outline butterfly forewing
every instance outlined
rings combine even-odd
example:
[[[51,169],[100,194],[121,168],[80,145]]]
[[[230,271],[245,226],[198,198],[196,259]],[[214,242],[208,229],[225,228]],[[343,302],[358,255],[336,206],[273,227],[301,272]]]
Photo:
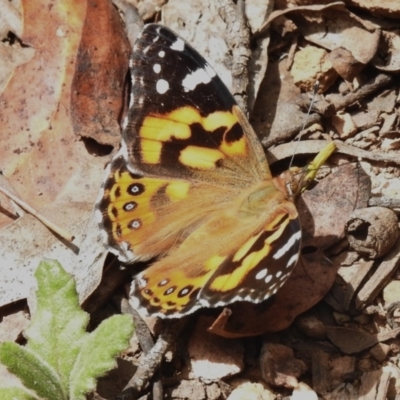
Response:
[[[154,24],[146,26],[135,44],[131,62],[132,92],[129,111],[122,137],[127,149],[127,161],[132,167],[148,174],[170,177],[172,174],[183,179],[211,182],[218,180],[218,185],[241,185],[240,180],[245,181],[242,186],[257,179],[264,179],[270,174],[263,151],[253,132],[245,132],[238,115],[237,106],[233,97],[209,64],[188,44],[167,28]]]

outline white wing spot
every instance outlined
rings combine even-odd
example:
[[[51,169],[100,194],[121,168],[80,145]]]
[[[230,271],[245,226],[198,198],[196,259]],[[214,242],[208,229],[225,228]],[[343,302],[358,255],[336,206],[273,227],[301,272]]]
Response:
[[[121,144],[121,146],[120,151],[116,154],[120,153],[121,155],[125,160],[129,158],[128,153],[129,153],[128,151],[127,144],[122,139]]]
[[[147,280],[140,276],[137,279],[137,283],[140,288],[143,288],[147,286]]]
[[[129,108],[131,108],[133,106],[134,102],[134,96],[133,91],[131,91],[130,96],[129,104]]]
[[[190,90],[195,90],[196,86],[202,83],[205,84],[210,83],[211,79],[210,75],[204,69],[200,68],[195,71],[189,74],[183,79],[182,84],[184,87]]]
[[[257,280],[264,279],[268,272],[268,271],[266,268],[262,270],[257,273],[255,277]]]
[[[285,253],[291,249],[296,241],[300,240],[301,236],[301,231],[298,231],[298,232],[292,235],[291,237],[282,248],[279,249],[273,256],[274,259],[278,259],[282,257]]]
[[[159,36],[155,36],[157,37],[154,37],[153,42],[154,43],[158,41],[159,40]]]
[[[278,271],[275,276],[277,278],[278,278],[282,275],[282,271]]]
[[[160,74],[161,69],[161,65],[159,64],[154,64],[153,67],[153,71],[158,74],[159,72]]]
[[[160,52],[159,50],[158,56],[162,58],[165,56],[165,51],[161,50]]]
[[[127,116],[125,116],[123,120],[122,127],[123,129],[127,129],[126,128],[128,124],[128,120],[129,121]]]
[[[288,268],[297,263],[299,256],[299,254],[294,254],[289,260],[287,264],[286,268]]]
[[[156,85],[156,89],[159,94],[163,94],[167,92],[169,89],[169,85],[167,81],[163,79],[161,79],[157,81]]]
[[[119,255],[118,259],[124,262],[127,261],[132,260],[134,259],[134,255],[132,251],[130,249],[130,245],[128,242],[122,241],[124,242],[120,242],[120,246],[122,251],[122,254]]]
[[[185,45],[183,40],[179,38],[177,38],[177,40],[169,47],[173,50],[179,51],[183,51]]]
[[[272,279],[272,275],[268,275],[265,279],[265,283],[269,283]]]

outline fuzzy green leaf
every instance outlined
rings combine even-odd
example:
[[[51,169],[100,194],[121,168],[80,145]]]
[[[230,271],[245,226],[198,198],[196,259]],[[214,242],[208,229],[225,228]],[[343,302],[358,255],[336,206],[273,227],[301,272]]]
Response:
[[[4,388],[0,388],[0,398],[3,400],[38,400],[38,397],[35,397],[27,392],[20,388],[11,387],[8,387]]]
[[[95,388],[97,378],[103,375],[112,368],[116,366],[115,357],[128,347],[129,341],[134,329],[132,318],[127,315],[115,315],[102,322],[95,331],[88,335],[81,349],[71,374],[70,383],[70,398],[76,400],[84,400],[86,393]]]
[[[40,263],[35,274],[37,281],[38,288],[36,292],[37,302],[37,309],[30,326],[24,334],[28,341],[27,348],[33,351],[54,368],[59,376],[64,394],[68,393],[69,379],[70,374],[80,349],[83,339],[86,335],[85,329],[89,320],[89,315],[80,308],[74,280],[61,266],[57,261],[47,260]]]
[[[5,342],[0,345],[0,362],[7,367],[10,372],[19,377],[26,388],[33,390],[42,398],[50,400],[62,400],[66,399],[66,395],[62,387],[56,372],[52,367],[31,350],[12,342]]]
[[[89,318],[88,314],[80,310],[74,279],[64,271],[59,263],[55,261],[43,261],[39,266],[35,274],[37,281],[38,288],[36,292],[37,302],[37,309],[30,326],[24,333],[29,343],[24,347],[8,342],[0,345],[0,363],[4,364],[11,373],[18,376],[27,389],[35,391],[41,399],[56,400],[84,400],[87,392],[95,388],[97,378],[105,373],[116,365],[114,358],[123,350],[128,347],[130,337],[133,331],[133,321],[128,315],[118,315],[105,320],[95,331],[89,334],[85,331]],[[12,391],[21,391],[22,396],[6,397],[0,395],[0,399],[35,399],[35,397],[19,387],[0,388],[0,393],[12,393]]]

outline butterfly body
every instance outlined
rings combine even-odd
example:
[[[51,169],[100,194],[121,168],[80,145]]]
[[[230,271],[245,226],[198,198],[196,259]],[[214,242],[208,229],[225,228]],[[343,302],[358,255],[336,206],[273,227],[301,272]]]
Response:
[[[133,306],[147,314],[165,317],[177,317],[188,314],[201,307],[216,307],[243,300],[258,303],[273,295],[286,281],[298,260],[301,240],[301,231],[297,211],[285,182],[272,178],[262,147],[250,125],[227,89],[206,61],[184,41],[167,28],[154,24],[146,25],[135,45],[131,63],[132,93],[128,115],[123,124],[123,136],[121,149],[114,157],[108,169],[98,205],[101,224],[109,247],[123,262],[156,259],[149,268],[139,274],[133,282],[131,297]]]

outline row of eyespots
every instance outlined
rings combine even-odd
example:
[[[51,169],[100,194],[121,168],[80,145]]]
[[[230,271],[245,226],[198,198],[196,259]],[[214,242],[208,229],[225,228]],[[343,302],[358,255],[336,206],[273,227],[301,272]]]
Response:
[[[178,294],[178,297],[183,297],[190,293],[193,289],[193,286],[189,285],[180,290]],[[159,282],[157,286],[160,287],[166,286],[170,281],[169,279],[163,279],[163,280]],[[172,293],[176,290],[176,286],[173,286],[169,288],[164,292],[164,295],[168,295]]]
[[[128,194],[135,196],[141,195],[145,190],[145,186],[141,183],[134,183],[130,185],[129,186],[127,190]],[[135,230],[139,229],[142,225],[142,221],[138,218],[136,218],[132,220],[127,224],[128,229]],[[130,202],[126,202],[123,206],[123,210],[126,212],[130,212],[136,209],[137,205],[138,206],[137,202],[133,201],[128,201]],[[117,228],[117,235],[120,237],[122,234],[122,230],[120,225],[118,225]]]

